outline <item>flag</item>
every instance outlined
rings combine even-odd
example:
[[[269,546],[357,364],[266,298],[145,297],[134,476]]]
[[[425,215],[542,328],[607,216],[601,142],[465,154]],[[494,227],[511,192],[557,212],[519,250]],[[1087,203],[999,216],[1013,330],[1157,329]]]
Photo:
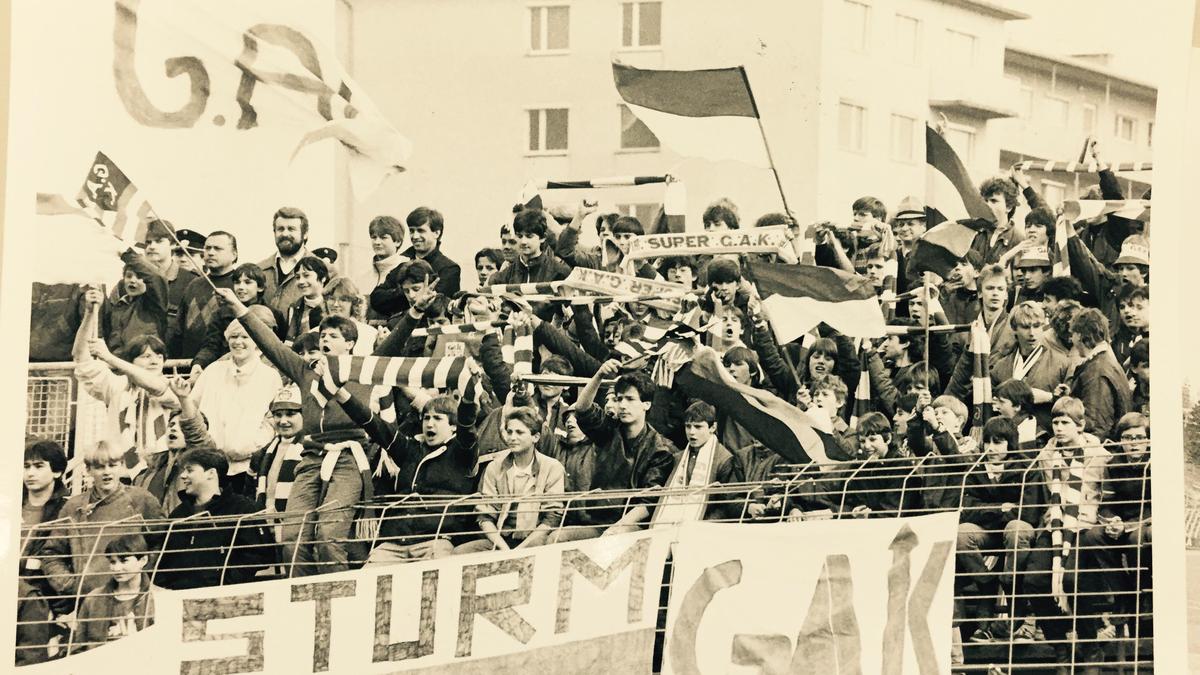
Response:
[[[320,406],[325,406],[341,386],[351,382],[388,387],[455,389],[461,393],[470,388],[478,388],[480,382],[467,363],[473,361],[469,357],[437,358],[413,358],[368,356],[339,356],[326,359],[325,376],[312,382],[311,393]]]
[[[254,13],[253,9],[239,9],[239,13],[249,14],[250,23],[233,23],[221,4],[196,0],[172,0],[169,12],[147,11],[140,0],[117,0],[118,25],[131,21],[137,26],[138,34],[139,50],[151,50],[164,45],[201,58],[209,72],[236,68],[241,74],[237,95],[236,129],[250,130],[261,125],[294,130],[296,141],[291,157],[292,161],[308,145],[334,138],[347,152],[352,189],[362,199],[379,186],[388,174],[404,171],[412,144],[394,129],[359,85],[349,76],[331,45],[285,22],[287,18]],[[118,61],[134,63],[134,54],[123,54]],[[117,50],[133,50],[118,41]]]
[[[758,118],[759,114],[743,67],[702,70],[649,70],[613,63],[613,73],[617,91],[631,112],[650,129],[663,145],[684,156],[716,160],[734,160],[764,168],[771,167]]]
[[[756,285],[778,341],[782,344],[790,343],[822,322],[846,335],[854,337],[883,337],[886,332],[886,326],[880,306],[870,281],[863,277],[829,267],[809,265],[794,265],[750,261],[747,265],[747,275]]]
[[[111,231],[98,224],[86,211],[59,195],[38,194],[36,207],[32,281],[47,284],[113,284],[120,280],[124,265],[121,255],[130,248],[128,244],[113,236]]]
[[[1071,271],[1068,247],[1069,229],[1072,225],[1068,218],[1061,216],[1056,220],[1055,231],[1055,244],[1056,254],[1053,264],[1052,273],[1054,277],[1071,276]]]
[[[681,181],[669,181],[666,186],[663,204],[660,208],[654,222],[646,233],[651,234],[683,233],[685,229],[686,199],[686,193],[684,185]]]
[[[952,268],[960,262],[969,252],[976,237],[980,234],[979,221],[944,221],[930,228],[915,244],[911,255],[910,270],[917,276],[926,271],[933,272],[945,278]]]
[[[992,393],[989,361],[991,340],[981,313],[971,326],[968,348],[972,359],[972,402],[974,410],[974,429],[978,431],[975,439],[982,444],[982,429],[992,413]]]
[[[993,222],[994,218],[971,178],[965,166],[949,143],[932,127],[926,124],[926,162],[934,171],[928,172],[933,194],[927,195],[926,203],[936,212],[929,221],[931,225],[937,220],[970,218]],[[940,189],[947,180],[954,190]]]
[[[155,218],[153,209],[132,181],[102,152],[98,152],[76,198],[77,203],[86,213],[111,230],[113,234],[131,245],[144,240],[148,224]]]
[[[676,373],[675,380],[679,387],[690,395],[711,403],[731,419],[735,419],[748,433],[791,463],[804,464],[811,462],[827,463],[841,451],[836,439],[829,433],[814,427],[815,420],[777,396],[769,392],[736,382],[721,363],[718,354],[710,348],[700,347],[695,350],[692,361]]]

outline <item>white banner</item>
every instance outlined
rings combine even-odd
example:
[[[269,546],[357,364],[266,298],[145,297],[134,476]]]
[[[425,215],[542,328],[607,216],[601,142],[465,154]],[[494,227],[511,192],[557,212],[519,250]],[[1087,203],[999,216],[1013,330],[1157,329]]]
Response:
[[[394,672],[482,674],[510,672],[609,673],[649,673],[664,564],[674,529],[648,531],[514,551],[483,553],[320,576],[178,592],[160,591],[155,594],[156,614],[154,627],[67,660],[21,670],[29,673],[58,672],[67,664],[78,664],[77,672],[106,672],[109,664],[151,673],[371,673]]]
[[[564,286],[572,289],[601,294],[615,296],[668,295],[689,293],[691,289],[681,284],[642,278],[635,276],[607,272],[588,268],[576,267],[563,282]],[[651,300],[644,304],[672,311],[679,310],[678,301],[660,300]]]
[[[397,163],[407,151],[406,142],[390,129],[366,95],[347,75],[329,45],[337,44],[336,2],[332,0],[122,0],[95,2],[43,0],[14,4],[12,128],[22,142],[13,146],[13,157],[36,158],[23,164],[20,185],[10,181],[9,197],[32,212],[34,191],[75,196],[97,151],[105,152],[152,202],[157,214],[178,226],[207,234],[220,228],[238,236],[241,262],[256,262],[274,252],[271,217],[282,205],[302,208],[310,218],[310,247],[336,246],[336,155],[348,157],[349,176],[365,191],[376,184],[388,169],[371,158]],[[355,145],[357,152],[340,151],[334,139],[338,140]]]
[[[730,253],[769,253],[777,251],[787,242],[787,226],[780,226],[711,232],[696,232],[639,236],[632,239],[626,256],[627,260],[672,256]]]
[[[694,675],[735,672],[834,675],[861,673],[933,675],[950,673],[951,626],[957,513],[945,513],[914,518],[822,521],[739,527],[708,523],[684,523],[673,551],[674,564],[663,674]]]

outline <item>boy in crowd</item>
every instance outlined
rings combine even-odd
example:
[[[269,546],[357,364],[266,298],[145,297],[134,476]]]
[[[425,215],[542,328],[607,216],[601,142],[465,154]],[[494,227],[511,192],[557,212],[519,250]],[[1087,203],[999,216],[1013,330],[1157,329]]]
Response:
[[[1102,497],[1106,489],[1111,454],[1094,435],[1086,431],[1085,403],[1076,398],[1064,397],[1056,401],[1052,410],[1052,439],[1037,456],[1035,466],[1039,482],[1046,486],[1048,505],[1029,556],[1023,580],[1035,615],[1049,643],[1053,645],[1058,663],[1097,662],[1103,657],[1102,645],[1094,641],[1099,627],[1095,581],[1081,571],[1079,534],[1096,525]],[[1069,639],[1067,633],[1075,630],[1076,640]],[[1075,599],[1074,609],[1068,597],[1069,592]],[[1072,654],[1077,641],[1080,653]]]
[[[368,297],[381,284],[385,281],[389,273],[407,259],[398,253],[405,240],[405,225],[390,215],[380,215],[372,219],[367,227],[372,250],[372,267],[354,279],[356,287]],[[368,306],[366,317],[368,322],[384,322],[388,317],[380,314]]]
[[[73,598],[60,598],[49,584],[43,572],[41,559],[49,531],[47,524],[57,519],[70,494],[62,480],[68,461],[62,447],[56,442],[43,439],[27,439],[24,452],[24,467],[22,501],[20,576],[18,599],[17,665],[42,662],[51,656],[48,646],[57,652],[57,645],[65,635],[54,622],[53,617],[71,612]]]
[[[379,543],[370,553],[366,565],[383,565],[443,557],[452,553],[455,543],[463,544],[470,527],[471,514],[450,508],[446,498],[468,495],[474,492],[479,455],[475,428],[478,406],[476,390],[467,390],[458,402],[451,394],[430,398],[419,392],[411,392],[412,408],[420,411],[420,433],[415,436],[384,420],[364,403],[361,397],[342,386],[335,398],[350,416],[385,452],[380,458],[381,482],[390,483],[388,492],[397,495],[412,495],[403,514],[383,512],[378,534]]]
[[[220,452],[204,449],[190,450],[179,460],[183,490],[182,502],[170,513],[170,519],[182,521],[170,530],[154,578],[156,585],[175,590],[216,586],[252,581],[257,571],[276,561],[273,539],[261,521],[232,517],[255,513],[258,509],[253,501],[228,489],[228,462]]]
[[[563,514],[562,496],[565,486],[565,470],[559,461],[537,451],[543,425],[540,413],[531,407],[519,407],[505,413],[505,434],[509,448],[488,464],[481,481],[480,492],[485,499],[508,498],[503,503],[481,502],[477,505],[479,527],[484,536],[455,547],[454,553],[469,553],[481,551],[519,549],[543,545],[552,531],[561,525]]]
[[[251,464],[255,469],[254,473],[257,477],[255,496],[258,510],[265,510],[269,513],[285,513],[298,465],[303,457],[303,446],[298,437],[303,426],[301,395],[298,387],[290,383],[279,390],[269,406],[270,422],[276,436],[254,455]]]
[[[647,423],[655,386],[648,376],[640,372],[621,375],[613,386],[615,417],[609,417],[596,402],[596,396],[603,380],[617,374],[621,363],[614,359],[603,363],[580,393],[576,405],[579,426],[596,447],[597,461],[594,488],[644,489],[664,486],[676,462],[677,449]],[[633,499],[623,511],[614,510],[591,514],[596,521],[606,523],[605,527],[583,527],[557,532],[554,541],[570,541],[635,531],[642,528],[650,516],[653,503]]]
[[[956,551],[957,567],[964,590],[985,597],[978,616],[986,618],[996,616],[995,589],[997,583],[1012,593],[1015,572],[1024,568],[1035,527],[1041,523],[1045,501],[1042,486],[1032,471],[1031,457],[1020,451],[1017,428],[1009,418],[998,417],[988,420],[983,429],[983,460],[967,469]],[[971,642],[989,642],[998,626],[983,624],[971,636]],[[991,569],[985,564],[984,551],[992,554],[999,552],[1003,562]]]
[[[1055,393],[1060,396],[1068,394],[1080,400],[1087,416],[1087,432],[1105,440],[1114,432],[1118,420],[1131,408],[1131,389],[1126,375],[1112,352],[1109,342],[1109,324],[1098,309],[1088,308],[1077,313],[1071,320],[1070,331],[1073,353],[1077,360],[1073,375],[1068,383],[1059,386]]]
[[[85,451],[84,462],[92,482],[90,489],[68,499],[60,512],[60,522],[51,528],[40,559],[48,581],[56,595],[82,597],[103,586],[111,579],[109,560],[101,553],[112,539],[125,533],[142,533],[146,528],[137,521],[155,521],[164,517],[159,500],[142,488],[124,485],[119,479],[124,472],[124,451],[113,442],[101,441]],[[101,528],[96,525],[117,521],[133,521],[118,527]],[[154,544],[160,538],[150,532],[146,532]]]
[[[129,251],[123,256],[125,263],[121,282],[116,286],[104,305],[102,335],[111,348],[119,352],[139,336],[152,335],[165,342],[168,337],[168,292],[166,280],[155,266],[135,251]]]
[[[149,580],[145,570],[150,561],[149,548],[145,539],[139,534],[124,534],[109,541],[104,548],[104,556],[111,574],[107,582],[91,591],[82,599],[77,614],[77,627],[71,639],[70,653],[80,653],[143,630],[154,624],[154,603]]]
[[[966,471],[977,459],[977,446],[973,439],[963,435],[968,421],[969,412],[965,404],[953,395],[943,394],[918,411],[921,418],[908,425],[908,440],[910,452],[919,457],[932,456],[923,462],[921,470],[923,483],[922,501],[925,507],[932,511],[957,509],[960,505],[960,498]]]
[[[817,482],[826,487],[823,498],[832,501],[837,513],[856,518],[891,518],[906,514],[920,504],[919,479],[913,475],[914,465],[911,460],[903,457],[894,443],[891,424],[881,413],[873,412],[864,415],[859,421],[853,459],[847,467],[837,473],[847,477],[845,484],[839,487],[836,479]]]
[[[546,213],[540,209],[526,209],[514,216],[513,227],[517,240],[517,257],[502,268],[492,278],[490,283],[497,285],[558,281],[566,278],[571,273],[571,268],[556,256],[547,244],[548,230]]]
[[[665,485],[668,490],[680,490],[687,487],[700,489],[708,485],[740,483],[746,479],[741,460],[718,441],[717,411],[712,405],[698,400],[687,408],[683,417],[684,429],[687,445],[681,453]],[[664,496],[652,519],[656,525],[700,519],[734,522],[740,517],[744,500],[740,493],[728,493],[708,496],[698,492]]]

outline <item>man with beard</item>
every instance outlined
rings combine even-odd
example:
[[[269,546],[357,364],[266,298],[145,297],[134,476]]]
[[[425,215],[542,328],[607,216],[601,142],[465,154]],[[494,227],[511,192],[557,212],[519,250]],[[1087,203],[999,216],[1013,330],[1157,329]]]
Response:
[[[309,224],[307,216],[302,210],[292,207],[282,207],[274,215],[272,222],[277,253],[259,263],[266,276],[267,286],[264,295],[264,302],[285,316],[288,310],[301,297],[301,292],[297,289],[295,272],[297,264],[301,259],[309,255],[306,245],[308,240]]]
[[[175,327],[169,333],[168,344],[176,340],[179,345],[178,357],[191,360],[199,352],[206,338],[209,324],[213,321],[219,306],[213,295],[213,287],[228,289],[233,288],[238,251],[237,241],[233,234],[223,231],[215,231],[205,241],[203,262],[208,279],[197,278],[185,289]]]

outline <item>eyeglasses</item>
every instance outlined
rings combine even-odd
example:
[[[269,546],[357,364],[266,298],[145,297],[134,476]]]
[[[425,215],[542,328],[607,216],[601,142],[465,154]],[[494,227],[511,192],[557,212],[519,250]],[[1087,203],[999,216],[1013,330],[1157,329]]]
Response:
[[[1123,434],[1120,436],[1120,440],[1125,441],[1140,441],[1147,440],[1148,436],[1140,434]]]

